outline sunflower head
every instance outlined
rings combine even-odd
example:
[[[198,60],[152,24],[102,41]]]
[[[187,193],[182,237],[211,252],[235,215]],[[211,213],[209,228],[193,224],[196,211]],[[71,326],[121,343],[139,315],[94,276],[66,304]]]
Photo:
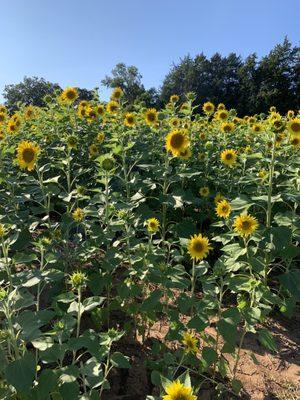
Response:
[[[189,145],[189,139],[187,133],[187,131],[183,129],[174,129],[166,136],[165,145],[165,147],[167,151],[172,153],[173,156],[180,156],[180,154],[186,150]]]
[[[60,96],[60,98],[62,102],[70,104],[74,102],[78,97],[78,91],[76,88],[72,87],[68,87],[64,89]]]
[[[287,128],[291,134],[300,134],[300,118],[295,118],[290,120],[289,120],[287,124]]]
[[[217,111],[216,116],[217,119],[221,121],[224,121],[228,119],[229,113],[228,111],[224,109],[225,110],[221,110]]]
[[[201,197],[208,197],[210,193],[209,187],[205,186],[203,188],[202,186],[199,190],[199,193]]]
[[[4,122],[5,122],[6,118],[6,113],[2,112],[0,112],[0,124]]]
[[[178,157],[183,160],[187,160],[191,157],[192,153],[189,147],[186,148],[182,151],[180,153]]]
[[[78,144],[78,140],[76,136],[74,135],[69,135],[67,138],[66,143],[67,141],[67,145],[69,149],[76,149]]]
[[[146,224],[148,232],[152,234],[157,232],[159,230],[160,224],[157,218],[151,218],[146,221]]]
[[[126,113],[124,121],[124,125],[128,127],[132,127],[134,126],[136,121],[135,120],[135,115],[132,113]]]
[[[225,199],[221,192],[217,192],[215,197],[214,198],[214,202],[216,206],[220,201],[221,201]]]
[[[162,397],[162,400],[197,400],[197,396],[193,395],[193,389],[190,387],[186,386],[183,384],[178,380],[177,380],[167,385],[167,386],[165,390],[167,394]]]
[[[224,122],[223,124],[222,122],[221,128],[222,132],[227,133],[233,132],[235,125],[234,127],[234,123],[230,122]]]
[[[84,217],[84,213],[83,209],[82,209],[78,207],[73,211],[72,216],[74,221],[79,222],[83,221]]]
[[[300,149],[300,135],[292,135],[290,139],[290,143],[297,149]]]
[[[33,118],[35,114],[35,110],[33,106],[29,105],[31,106],[26,107],[24,113],[24,114],[25,119],[29,119],[28,120]]]
[[[196,260],[201,260],[207,257],[207,256],[209,252],[212,248],[210,244],[209,239],[206,237],[202,236],[202,234],[198,234],[191,237],[188,243],[188,252],[191,257],[192,258]]]
[[[226,107],[223,103],[219,103],[217,107],[217,110],[225,110],[226,108]]]
[[[90,145],[89,148],[89,154],[91,158],[92,158],[96,157],[99,153],[99,150],[96,144],[94,144],[94,143]]]
[[[258,227],[258,223],[255,217],[252,216],[248,214],[241,214],[235,218],[234,223],[233,225],[236,232],[241,236],[247,237],[248,236],[255,232]]]
[[[113,100],[112,100],[107,103],[107,112],[110,114],[116,114],[117,112],[119,107],[119,103]]]
[[[105,134],[103,132],[99,132],[96,139],[98,143],[102,143],[103,142],[105,138]]]
[[[147,125],[151,126],[156,124],[158,119],[158,117],[157,110],[153,108],[149,109],[148,109],[145,114],[145,120]]]
[[[18,162],[20,168],[23,169],[27,169],[28,171],[32,171],[35,167],[36,162],[39,154],[40,153],[40,149],[38,145],[32,142],[27,141],[23,141],[19,143],[17,150],[17,164]]]
[[[73,289],[78,289],[84,286],[87,280],[87,277],[83,272],[79,271],[75,271],[77,272],[73,272],[71,276],[70,274],[69,284],[70,283]]]
[[[230,204],[227,200],[223,200],[219,202],[216,207],[216,213],[218,217],[223,218],[228,218],[231,212],[231,208]]]
[[[202,110],[203,108],[204,113],[209,115],[214,113],[215,107],[213,103],[209,102],[205,102],[203,105]]]
[[[262,132],[263,128],[262,124],[258,123],[253,123],[255,124],[252,124],[251,128],[254,133],[258,133]]]
[[[114,100],[121,100],[119,99],[123,96],[123,92],[122,88],[118,87],[115,87],[111,95],[111,99]]]
[[[175,127],[173,128],[178,128],[180,125],[180,119],[176,117],[172,117],[174,118],[171,118],[169,122],[170,126]]]
[[[182,343],[185,347],[185,352],[187,353],[191,353],[196,354],[198,351],[198,340],[192,333],[186,332],[183,334],[183,338]]]
[[[170,102],[173,103],[177,103],[179,100],[179,96],[175,94],[174,94],[170,96]]]
[[[0,104],[0,113],[6,113],[7,111],[6,107],[5,106]]]
[[[220,159],[221,157],[221,162],[226,165],[231,167],[236,164],[237,156],[236,151],[231,149],[227,149],[221,152],[221,154]]]
[[[259,178],[264,179],[268,174],[268,173],[265,169],[261,169],[258,173],[259,174],[257,174]]]

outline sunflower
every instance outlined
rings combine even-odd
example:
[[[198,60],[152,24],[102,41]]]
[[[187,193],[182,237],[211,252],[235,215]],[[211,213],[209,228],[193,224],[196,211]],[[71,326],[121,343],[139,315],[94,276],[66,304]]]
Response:
[[[300,135],[292,135],[290,139],[290,143],[297,149],[300,149]]]
[[[15,121],[11,119],[10,119],[7,125],[7,129],[9,133],[17,133],[19,129],[19,127]]]
[[[111,95],[111,99],[114,100],[118,100],[123,96],[123,92],[122,88],[118,87],[116,87],[113,91]]]
[[[78,107],[77,114],[79,117],[80,118],[84,118],[86,115],[86,107]]]
[[[96,139],[98,143],[102,143],[103,142],[105,138],[105,134],[103,132],[99,132]]]
[[[209,252],[212,248],[210,245],[209,239],[206,237],[202,236],[202,234],[198,234],[198,235],[191,236],[191,237],[188,243],[188,252],[192,258],[197,260],[201,260],[207,256]]]
[[[124,121],[124,125],[128,127],[133,127],[135,124],[135,115],[132,113],[126,113]]]
[[[199,190],[199,193],[201,197],[208,197],[210,193],[210,191],[208,187],[206,185],[205,187],[201,187]]]
[[[264,179],[268,174],[268,173],[265,169],[261,169],[257,174],[259,178]]]
[[[103,104],[98,104],[96,107],[96,111],[98,115],[103,115],[105,111],[105,108]]]
[[[78,140],[76,136],[75,135],[71,135],[69,136],[68,136],[66,141],[67,143],[68,148],[71,149],[76,149],[78,144]]]
[[[198,340],[195,336],[188,332],[186,332],[183,334],[183,338],[182,343],[185,347],[185,352],[188,353],[194,353],[194,354],[198,352]]]
[[[170,102],[173,103],[177,103],[179,100],[179,96],[175,94],[173,95],[171,95],[170,98]]]
[[[150,126],[156,124],[158,118],[157,111],[157,110],[153,108],[146,110],[145,118],[146,124]]]
[[[179,127],[180,123],[180,119],[176,117],[174,117],[170,119],[169,123],[172,127],[176,128]]]
[[[290,133],[295,134],[299,134],[300,132],[300,118],[294,118],[296,119],[292,119],[287,122],[287,129],[288,129]]]
[[[226,108],[226,107],[223,103],[219,103],[217,107],[217,110],[225,110]]]
[[[186,160],[190,158],[192,154],[191,150],[189,149],[191,148],[188,148],[184,149],[184,150],[180,152],[179,157],[181,159]]]
[[[159,221],[155,218],[151,218],[146,221],[146,224],[148,232],[152,234],[157,232],[160,226],[160,225]]]
[[[94,158],[95,157],[99,154],[99,150],[96,144],[91,144],[89,147],[89,153],[90,157]]]
[[[252,116],[251,115],[248,119],[248,123],[251,125],[255,123],[256,121],[256,117]]]
[[[217,205],[220,201],[225,200],[225,197],[220,193],[222,192],[217,192],[215,197],[214,200],[215,205]]]
[[[84,211],[80,208],[78,207],[73,211],[72,216],[74,221],[79,222],[83,221],[84,217]]]
[[[215,108],[214,104],[210,102],[206,102],[204,103],[202,108],[205,114],[212,114],[214,112]]]
[[[61,101],[67,103],[71,104],[72,103],[78,98],[78,91],[76,88],[72,87],[66,87],[68,88],[64,89],[60,96]]]
[[[38,157],[39,152],[40,154],[40,149],[38,145],[32,142],[27,141],[23,141],[19,143],[17,150],[17,161],[21,169],[27,169],[28,171],[32,171],[35,167],[36,162]]]
[[[205,140],[206,138],[206,133],[205,132],[201,132],[199,136],[201,140]]]
[[[174,130],[173,130],[166,136],[165,143],[166,150],[170,152],[175,156],[179,156],[189,145],[189,138],[188,138],[186,130],[182,129],[176,129]]]
[[[275,106],[271,106],[269,110],[270,110],[270,113],[272,113],[276,112],[276,107]]]
[[[84,100],[83,100],[79,103],[79,107],[84,108],[88,106],[89,105],[88,101]]]
[[[231,208],[230,204],[227,200],[223,200],[219,202],[216,207],[216,213],[218,217],[223,218],[228,218],[231,212]]]
[[[221,126],[221,130],[225,133],[229,133],[233,132],[235,126],[234,123],[230,122],[223,122]]]
[[[183,384],[178,380],[177,380],[167,385],[165,390],[167,394],[163,396],[162,400],[197,400],[197,396],[193,395],[193,389],[190,387],[186,386]]]
[[[26,107],[24,113],[25,120],[26,119],[30,119],[34,117],[35,111],[34,107],[30,105],[31,106]]]
[[[3,224],[0,223],[0,238],[3,238],[5,233],[5,229]]]
[[[227,149],[223,151],[222,151],[220,156],[221,158],[222,163],[223,163],[228,166],[232,166],[236,163],[237,157],[236,151],[231,149]]]
[[[234,226],[236,232],[241,236],[248,236],[252,234],[257,229],[258,225],[256,218],[250,215],[246,214],[241,214],[235,218],[233,226]]]
[[[287,113],[287,118],[290,119],[294,118],[295,113],[294,112],[293,110],[289,110]]]
[[[6,114],[4,112],[0,112],[0,124],[4,122],[5,122],[6,118]]]
[[[7,111],[6,107],[4,105],[0,105],[0,112],[2,113],[6,113]]]
[[[90,106],[86,108],[85,109],[85,114],[87,118],[87,119],[91,121],[96,119],[98,114],[96,108],[95,108],[91,106]]]
[[[258,133],[262,132],[263,128],[262,124],[258,123],[254,123],[251,127],[252,131],[256,133]]]
[[[218,112],[217,110],[216,117],[218,120],[222,120],[223,121],[228,119],[229,114],[227,110],[219,110]]]
[[[112,114],[116,114],[117,112],[119,107],[119,103],[113,100],[112,100],[108,102],[107,105],[106,110],[107,108],[108,113]]]

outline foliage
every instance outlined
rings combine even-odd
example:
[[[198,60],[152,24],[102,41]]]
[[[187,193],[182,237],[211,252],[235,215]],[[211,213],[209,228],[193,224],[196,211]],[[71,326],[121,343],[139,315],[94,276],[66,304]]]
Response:
[[[77,88],[66,88],[63,92],[51,97],[44,107],[20,105],[14,115],[9,115],[4,107],[0,106],[0,359],[1,397],[24,399],[98,399],[109,392],[112,372],[130,368],[132,362],[126,343],[130,340],[151,348],[146,364],[155,389],[147,399],[195,400],[202,382],[209,380],[220,394],[228,390],[232,394],[241,392],[241,383],[237,378],[240,353],[246,335],[252,332],[269,351],[276,352],[276,343],[271,332],[262,324],[274,309],[291,318],[300,296],[299,287],[300,183],[299,175],[300,119],[295,110],[281,116],[274,107],[265,115],[239,118],[234,110],[226,110],[224,104],[197,104],[195,93],[188,93],[182,103],[176,95],[160,110],[148,109],[135,101],[129,114],[127,100],[120,88],[116,88],[107,104],[100,104],[95,91],[91,101],[79,102]],[[168,333],[159,340],[151,336],[151,329],[159,320],[164,322]],[[204,113],[193,115],[203,107]]]

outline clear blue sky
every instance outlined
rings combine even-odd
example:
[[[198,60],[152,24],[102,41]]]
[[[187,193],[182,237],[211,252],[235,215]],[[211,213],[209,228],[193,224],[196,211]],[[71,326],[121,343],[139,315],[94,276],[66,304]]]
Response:
[[[158,87],[172,64],[188,53],[194,55],[203,51],[208,57],[217,51],[224,55],[234,51],[244,57],[254,51],[260,56],[267,54],[272,47],[283,40],[286,34],[294,45],[299,45],[300,31],[300,0],[57,0],[2,0],[0,10],[1,59],[0,66],[0,99],[5,84],[16,83],[22,80],[25,75],[43,77],[64,87],[70,85],[89,88],[100,86],[101,79],[119,62],[137,66],[142,74],[144,83],[147,88],[153,86]]]

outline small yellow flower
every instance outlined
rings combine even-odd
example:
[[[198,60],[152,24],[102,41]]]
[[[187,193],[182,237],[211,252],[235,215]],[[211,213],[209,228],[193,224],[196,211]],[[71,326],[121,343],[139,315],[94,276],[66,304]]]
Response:
[[[215,108],[214,104],[210,102],[205,102],[207,103],[204,103],[202,108],[205,114],[212,114],[214,112]]]
[[[185,347],[185,352],[188,353],[192,353],[196,354],[198,351],[198,339],[192,334],[188,332],[186,332],[183,334],[183,338],[182,342]]]
[[[221,158],[222,163],[226,165],[231,167],[232,166],[236,163],[237,157],[236,151],[231,149],[227,149],[223,151],[220,156]]]
[[[198,234],[198,235],[191,236],[191,237],[188,243],[188,253],[190,254],[191,258],[198,260],[203,260],[201,259],[206,258],[209,252],[212,248],[210,244],[209,239],[206,237],[202,236],[202,234]]]
[[[218,217],[223,218],[228,218],[231,212],[231,208],[230,204],[227,200],[223,200],[219,202],[216,207],[216,213]]]
[[[155,218],[151,218],[146,221],[147,229],[149,233],[156,233],[159,229],[160,225],[159,221]]]
[[[258,178],[264,179],[268,174],[268,172],[264,169],[263,169],[259,171],[257,175],[260,177]]]
[[[208,197],[210,193],[210,191],[208,187],[206,185],[205,187],[201,187],[199,190],[199,193],[201,197]]]
[[[258,227],[258,223],[255,217],[252,216],[247,214],[242,214],[235,218],[233,226],[234,226],[236,232],[241,236],[248,236],[255,232]]]
[[[83,221],[84,217],[84,211],[80,208],[79,207],[77,208],[73,211],[72,216],[74,220],[74,221],[79,222]]]
[[[178,380],[176,380],[168,385],[165,390],[167,394],[163,396],[162,400],[197,400],[197,396],[193,395],[193,389],[190,387],[188,387],[183,384]]]
[[[17,161],[21,169],[27,169],[28,171],[32,171],[35,167],[36,162],[38,157],[38,155],[40,152],[40,147],[36,144],[32,142],[27,141],[23,141],[19,143],[17,150]]]

